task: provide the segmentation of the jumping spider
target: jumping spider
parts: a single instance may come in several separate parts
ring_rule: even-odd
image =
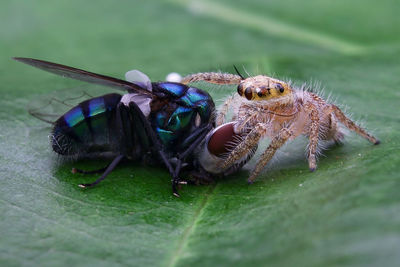
[[[318,152],[318,142],[334,140],[338,144],[344,137],[343,130],[339,127],[338,122],[360,135],[375,145],[381,142],[347,117],[336,105],[328,103],[316,94],[301,88],[296,88],[285,82],[263,75],[245,78],[236,70],[239,75],[220,73],[199,73],[189,75],[183,78],[182,83],[188,83],[202,81],[215,84],[237,84],[237,95],[228,98],[223,105],[220,112],[217,116],[217,125],[222,125],[231,106],[238,106],[234,112],[235,132],[245,134],[244,138],[240,140],[221,163],[220,167],[225,168],[244,156],[257,146],[260,139],[266,136],[271,137],[271,142],[256,164],[248,179],[249,184],[253,182],[278,149],[287,141],[293,139],[302,134],[308,137],[309,141],[307,149],[307,154],[310,172],[317,168],[316,159]]]

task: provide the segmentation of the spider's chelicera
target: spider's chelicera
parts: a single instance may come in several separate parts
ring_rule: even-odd
[[[263,75],[245,78],[241,74],[209,73],[200,73],[189,75],[183,78],[182,83],[188,83],[202,81],[217,84],[237,84],[237,95],[228,98],[222,106],[216,121],[218,126],[223,124],[228,111],[233,105],[235,126],[235,132],[246,135],[239,140],[228,154],[220,167],[226,168],[255,148],[263,137],[271,137],[271,142],[259,159],[249,177],[247,182],[252,183],[271,159],[275,153],[286,141],[291,140],[300,135],[308,136],[309,142],[307,153],[310,171],[314,171],[317,167],[316,160],[319,150],[318,144],[324,141],[334,141],[339,144],[344,137],[343,130],[338,124],[338,122],[355,132],[374,144],[380,144],[379,140],[346,116],[343,111],[333,104],[327,102],[315,93],[299,88],[294,88],[288,83]]]

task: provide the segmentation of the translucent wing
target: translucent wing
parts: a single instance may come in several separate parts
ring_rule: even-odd
[[[82,90],[77,88],[72,88],[67,90],[63,90],[44,95],[42,95],[36,99],[35,99],[29,104],[28,109],[29,114],[38,119],[45,122],[50,124],[54,124],[56,120],[64,114],[69,110],[80,103],[95,96],[89,94]]]
[[[14,57],[14,60],[24,63],[43,70],[65,77],[87,82],[106,86],[115,88],[121,90],[143,94],[151,96],[153,94],[146,87],[142,87],[141,85],[108,76],[103,75],[90,72],[76,68],[71,67],[59,64],[46,61],[29,58]]]

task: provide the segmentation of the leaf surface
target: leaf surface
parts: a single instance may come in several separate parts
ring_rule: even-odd
[[[399,178],[400,154],[400,122],[398,113],[400,77],[399,52],[399,3],[389,0],[377,2],[353,1],[268,1],[169,1],[98,1],[94,4],[75,0],[66,2],[6,0],[0,4],[0,79],[2,83],[0,107],[0,266],[332,266],[396,266],[400,260],[400,183]],[[51,129],[45,124],[29,116],[25,108],[38,97],[83,84],[27,67],[11,60],[13,56],[32,57],[52,61],[119,78],[128,70],[137,69],[147,74],[153,81],[162,80],[170,72],[188,73],[219,70],[233,72],[233,65],[245,68],[251,75],[264,73],[292,80],[296,83],[319,82],[337,103],[348,107],[348,112],[382,140],[382,145],[373,146],[355,134],[349,134],[343,146],[330,147],[319,160],[317,172],[309,173],[304,155],[306,140],[301,138],[287,145],[253,185],[247,186],[246,180],[254,160],[242,172],[209,186],[183,186],[180,199],[172,197],[167,170],[125,162],[98,186],[89,190],[82,190],[77,185],[83,182],[95,180],[96,176],[71,175],[70,169],[74,166],[86,169],[100,168],[109,162],[103,161],[64,162],[51,151],[47,137]],[[210,92],[218,105],[226,96],[235,92],[233,87],[216,87],[199,84]]]

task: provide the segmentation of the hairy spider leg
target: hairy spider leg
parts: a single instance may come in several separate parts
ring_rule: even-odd
[[[260,158],[250,175],[248,179],[248,183],[250,184],[254,182],[256,178],[269,161],[270,161],[276,152],[293,134],[293,133],[290,129],[286,128],[282,128],[278,134],[271,140],[271,142]]]
[[[241,158],[251,151],[253,148],[257,146],[260,139],[265,135],[267,127],[264,123],[258,123],[246,136],[229,154],[225,161],[222,163],[221,168],[225,169],[226,168],[232,165],[233,163]]]
[[[215,84],[239,84],[242,79],[243,78],[238,75],[226,73],[210,72],[205,72],[203,73],[197,73],[188,75],[182,78],[182,79],[181,83],[186,84],[190,83],[195,82],[203,81]]]
[[[366,139],[372,143],[376,145],[380,143],[380,140],[376,138],[359,126],[357,125],[350,119],[335,105],[331,105],[331,107],[334,113],[338,120],[342,123],[349,129],[355,132]]]
[[[217,127],[225,123],[226,119],[226,115],[228,114],[229,108],[234,100],[234,96],[229,96],[224,102],[220,109],[219,110],[216,119],[216,125]]]
[[[320,123],[318,111],[313,105],[310,105],[311,112],[310,115],[311,124],[310,127],[309,139],[308,154],[307,152],[308,157],[309,167],[310,171],[314,171],[316,168],[316,155],[319,136]]]

